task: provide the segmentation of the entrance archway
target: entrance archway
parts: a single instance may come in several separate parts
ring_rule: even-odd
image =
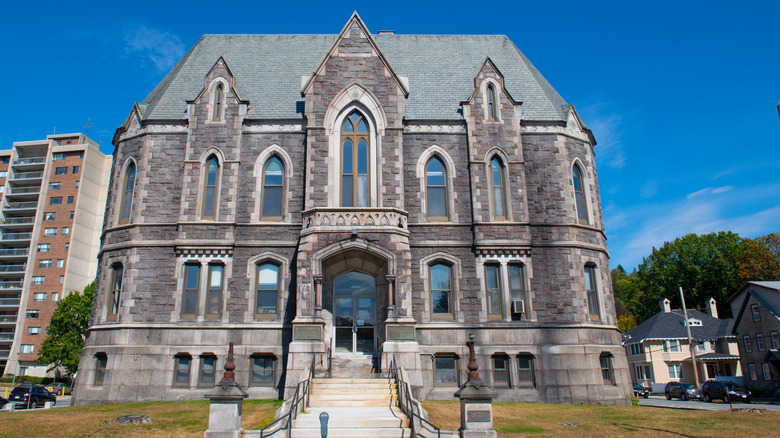
[[[352,354],[373,355],[376,348],[375,344],[376,314],[375,300],[376,296],[376,279],[369,275],[356,271],[350,271],[335,277],[333,281],[334,345],[336,354]]]

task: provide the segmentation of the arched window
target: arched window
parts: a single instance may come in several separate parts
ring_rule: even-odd
[[[427,217],[433,219],[447,220],[448,216],[448,205],[446,181],[446,172],[443,164],[439,158],[434,156],[429,161],[426,167],[426,195]]]
[[[342,155],[342,170],[341,174],[342,194],[341,205],[345,207],[367,207],[369,202],[369,133],[368,124],[364,116],[359,111],[353,111],[343,122],[341,133]]]
[[[119,223],[121,224],[129,222],[131,212],[135,178],[136,170],[134,162],[130,164],[126,171],[125,176],[122,195],[122,199]]]
[[[584,189],[584,185],[581,171],[578,165],[575,164],[572,169],[576,205],[578,222],[582,224],[588,224],[588,215],[587,204]]]
[[[492,85],[487,85],[487,98],[488,112],[488,116],[490,120],[497,120],[497,115],[495,97],[495,91]]]
[[[277,299],[279,287],[279,266],[270,262],[257,265],[256,284],[256,305],[255,314],[258,316],[276,316],[277,312]]]
[[[491,191],[493,210],[493,218],[499,220],[504,220],[507,218],[506,207],[505,172],[505,166],[499,157],[494,157],[491,161],[491,173],[490,177],[491,185]]]
[[[205,164],[205,179],[202,212],[201,217],[204,219],[215,219],[215,215],[217,200],[217,184],[219,180],[219,164],[216,156],[212,155],[207,160]]]
[[[214,92],[214,100],[213,105],[212,120],[216,121],[220,121],[222,117],[224,95],[223,84],[218,84]]]
[[[451,267],[442,263],[438,263],[429,266],[429,275],[432,309],[432,314],[435,316],[452,315],[452,298],[451,275]]]
[[[273,156],[266,164],[263,171],[263,185],[261,199],[261,217],[268,219],[281,219],[282,213],[283,197],[284,175],[284,170],[282,162],[277,156]]]
[[[118,263],[111,267],[111,275],[110,290],[107,320],[112,321],[117,321],[120,307],[121,292],[123,273],[123,266]]]

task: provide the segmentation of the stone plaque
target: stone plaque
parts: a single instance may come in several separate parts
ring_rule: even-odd
[[[387,340],[392,341],[415,341],[415,330],[413,326],[387,326],[386,333],[387,331]]]
[[[321,326],[317,325],[306,325],[302,326],[294,326],[293,331],[293,340],[300,341],[319,341],[322,339],[321,330]]]
[[[471,423],[474,422],[491,422],[491,412],[487,410],[472,410],[467,412],[467,422]]]

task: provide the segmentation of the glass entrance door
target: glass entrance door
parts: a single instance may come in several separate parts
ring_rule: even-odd
[[[354,271],[339,276],[334,279],[334,307],[335,349],[336,353],[365,354],[373,355],[375,347],[375,308],[374,304],[375,298],[375,279],[368,275]]]

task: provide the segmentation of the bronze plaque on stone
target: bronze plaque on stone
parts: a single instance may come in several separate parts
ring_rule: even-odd
[[[467,422],[491,422],[491,415],[490,411],[486,410],[475,410],[467,412]]]
[[[415,330],[413,326],[387,326],[387,340],[392,341],[415,341]]]
[[[293,331],[293,340],[300,341],[318,341],[322,339],[321,330],[321,326],[317,325],[308,325],[304,326],[294,326]]]

